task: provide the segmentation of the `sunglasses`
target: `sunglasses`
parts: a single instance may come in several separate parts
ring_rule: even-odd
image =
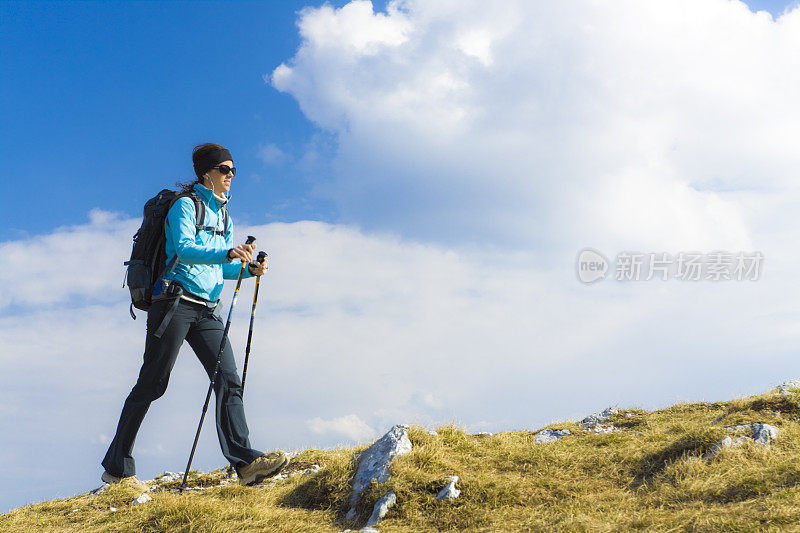
[[[230,167],[227,165],[218,165],[211,168],[218,169],[223,175],[227,175],[230,171],[234,177],[236,174],[236,167]]]

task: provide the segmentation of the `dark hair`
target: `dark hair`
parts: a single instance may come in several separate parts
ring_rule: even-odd
[[[193,165],[201,158],[209,152],[220,149],[225,149],[225,147],[215,143],[204,143],[194,147],[192,154]],[[202,175],[196,172],[196,179],[193,181],[176,183],[176,186],[180,188],[182,192],[188,192],[192,190],[195,184],[203,184],[203,179]]]

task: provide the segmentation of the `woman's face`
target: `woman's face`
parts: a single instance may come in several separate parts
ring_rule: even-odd
[[[229,172],[226,174],[222,174],[218,168],[211,168],[206,174],[205,183],[207,187],[212,189],[216,194],[221,195],[229,192],[231,184],[231,180],[233,177],[233,173]],[[233,166],[233,162],[229,160],[220,163],[218,166],[223,165],[227,165],[229,168]]]

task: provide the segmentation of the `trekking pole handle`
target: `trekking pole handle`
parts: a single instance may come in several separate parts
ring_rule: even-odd
[[[256,241],[256,237],[252,236],[248,236],[246,240],[245,244],[249,245],[254,243]],[[244,261],[242,261],[242,267],[244,267]]]
[[[255,267],[262,263],[266,260],[268,254],[264,251],[260,251],[257,256],[255,260],[251,262],[249,266],[251,266]]]

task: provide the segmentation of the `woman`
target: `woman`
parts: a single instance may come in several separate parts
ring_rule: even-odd
[[[136,383],[125,401],[115,435],[101,464],[106,468],[100,479],[108,483],[122,483],[148,490],[135,476],[135,462],[131,454],[136,435],[151,402],[162,396],[166,390],[170,373],[185,338],[211,377],[214,371],[224,330],[222,320],[214,313],[223,287],[223,279],[236,279],[241,269],[241,262],[250,262],[255,248],[251,243],[232,247],[232,223],[223,211],[235,170],[230,152],[219,144],[208,143],[196,146],[192,155],[197,181],[184,185],[184,193],[193,192],[205,205],[204,225],[198,228],[195,203],[189,196],[182,197],[169,209],[165,223],[167,268],[160,284],[182,287],[180,299],[154,289],[153,303],[148,311],[146,344],[143,363]],[[251,447],[242,401],[242,389],[230,343],[226,340],[215,385],[217,432],[223,455],[237,471],[241,484],[249,485],[277,473],[288,463],[287,456],[278,452],[265,454]],[[249,263],[243,278],[265,274],[268,265],[264,263]]]

